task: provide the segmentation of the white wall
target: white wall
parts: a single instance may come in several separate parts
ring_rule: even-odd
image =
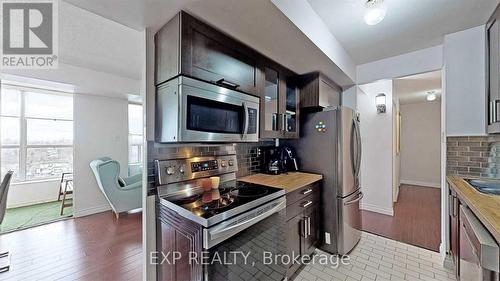
[[[74,103],[74,126],[75,130],[74,153],[74,206],[75,216],[82,216],[111,209],[109,205],[102,194],[97,184],[94,176],[89,166],[90,162],[99,157],[107,156],[119,161],[121,169],[121,176],[127,176],[128,150],[128,122],[127,118],[128,106],[128,101],[124,99],[75,94]]]
[[[444,53],[445,73],[444,80],[446,92],[446,132],[447,136],[457,136],[486,135],[486,56],[486,37],[485,25],[480,26],[455,33],[446,35],[444,39]]]
[[[392,80],[384,80],[373,83],[360,86],[361,90],[358,94],[357,100],[358,110],[360,114],[360,121],[362,149],[362,159],[361,164],[360,179],[362,190],[365,195],[361,204],[361,208],[367,210],[389,215],[393,215],[392,188],[393,143],[392,120],[393,109],[392,102]],[[375,104],[375,96],[380,93],[385,93],[387,102],[387,112],[383,114],[378,114]]]
[[[347,107],[348,107],[354,110],[357,110],[357,96],[358,86],[353,86],[346,89],[342,92],[341,101],[341,105]]]
[[[356,66],[353,60],[334,36],[328,27],[310,5],[307,0],[271,0],[273,4],[281,10],[290,20],[294,24],[338,67],[340,71],[337,75],[337,77],[330,77],[336,82],[341,85],[345,85],[345,82],[338,81],[339,77],[346,75],[351,81],[356,81]]]
[[[441,101],[428,102],[405,104],[401,105],[402,122],[401,143],[401,183],[406,184],[419,185],[433,187],[440,187],[441,177],[440,163],[441,145],[440,139],[441,133]]]
[[[443,48],[440,44],[440,46],[433,47],[412,52],[384,59],[357,66],[357,84],[363,84],[368,83],[383,79],[390,79],[437,70],[442,68],[443,62]]]
[[[57,200],[59,190],[59,186],[60,180],[56,179],[56,180],[43,181],[20,183],[12,183],[9,190],[7,204],[7,208],[12,208],[26,206],[40,203],[51,202]]]

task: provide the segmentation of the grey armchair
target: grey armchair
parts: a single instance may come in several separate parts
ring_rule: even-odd
[[[94,174],[99,187],[108,201],[117,217],[119,217],[119,213],[141,208],[142,204],[142,175],[138,175],[126,178],[119,178],[120,170],[120,166],[119,162],[108,157],[103,157],[98,159],[91,161],[90,166]]]
[[[13,173],[13,171],[8,171],[1,183],[0,186],[0,224],[1,224],[4,218],[6,209],[7,197]]]
[[[8,171],[4,177],[0,185],[0,224],[2,223],[4,218],[6,209],[7,197],[13,173],[13,171]],[[8,250],[0,249],[0,273],[10,270],[10,255]]]

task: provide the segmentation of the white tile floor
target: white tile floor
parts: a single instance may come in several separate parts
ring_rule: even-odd
[[[361,240],[354,250],[349,254],[350,258],[350,265],[340,265],[337,269],[329,265],[322,265],[318,263],[306,265],[294,280],[297,281],[321,281],[336,280],[349,281],[360,280],[360,281],[369,280],[455,280],[453,271],[444,268],[439,254],[431,251],[371,234],[363,232]],[[320,255],[325,253],[318,250]]]

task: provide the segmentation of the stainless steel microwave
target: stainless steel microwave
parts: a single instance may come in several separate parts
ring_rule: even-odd
[[[167,143],[172,142],[257,142],[259,129],[259,98],[233,90],[183,76],[179,77],[158,86],[156,96],[155,138],[157,142]]]

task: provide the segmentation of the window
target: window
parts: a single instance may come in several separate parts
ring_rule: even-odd
[[[141,174],[142,170],[143,144],[143,109],[142,105],[134,104],[129,104],[128,109],[128,115],[129,137],[129,175]]]
[[[73,97],[66,93],[13,85],[2,83],[0,102],[0,166],[1,176],[9,170],[14,170],[13,182],[40,180],[60,178],[62,172],[72,172],[73,168]]]

